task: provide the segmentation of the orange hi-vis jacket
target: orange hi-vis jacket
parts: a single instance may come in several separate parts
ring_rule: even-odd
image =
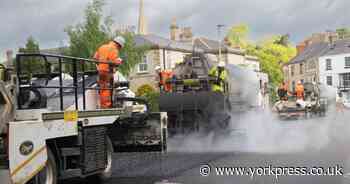
[[[107,44],[105,44],[98,48],[97,52],[95,53],[94,58],[100,62],[104,62],[111,63],[116,65],[120,65],[121,63],[121,61],[119,59],[119,51],[116,45],[113,41],[112,41]],[[111,67],[109,64],[105,64],[101,63],[99,65],[98,63],[98,68],[97,68],[99,72],[110,72]]]
[[[165,71],[161,71],[160,76],[161,74],[160,84],[164,87],[164,91],[169,92],[172,90],[172,86],[171,84],[167,84],[166,82],[167,80],[172,78],[173,76],[173,72],[169,70],[163,70]]]
[[[298,84],[298,86],[297,84],[295,88],[297,99],[303,99],[304,97],[304,86],[302,84]]]

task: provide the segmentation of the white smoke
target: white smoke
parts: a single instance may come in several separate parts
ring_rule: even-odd
[[[232,125],[236,129],[232,129],[230,133],[222,134],[213,133],[205,134],[195,133],[190,135],[174,137],[169,141],[169,151],[200,152],[229,152],[233,151],[244,152],[275,153],[288,153],[293,152],[316,151],[324,149],[328,146],[332,146],[339,143],[349,142],[350,138],[350,125],[348,121],[350,117],[348,114],[330,114],[329,112],[327,117],[304,120],[295,120],[283,121],[273,117],[276,116],[269,112],[250,112],[236,119],[233,115]]]
[[[189,135],[175,137],[169,140],[169,151],[198,152],[248,152],[271,153],[289,153],[311,151],[317,151],[325,149],[328,147],[334,147],[338,149],[338,144],[349,142],[350,138],[350,117],[349,110],[345,113],[341,113],[335,112],[335,103],[329,103],[329,106],[326,117],[316,117],[312,119],[296,120],[291,120],[285,121],[278,119],[276,114],[267,110],[256,110],[239,114],[233,113],[231,119],[230,129],[224,133],[213,133],[206,134],[196,133]],[[253,81],[257,78],[253,75],[242,74],[241,78],[237,78],[237,70],[235,76],[236,86],[240,86],[239,92],[244,93],[243,100],[255,98],[251,95],[256,95],[256,87],[250,82],[241,82],[244,81]],[[322,91],[323,97],[328,97],[330,102],[335,101],[336,91],[323,86]]]

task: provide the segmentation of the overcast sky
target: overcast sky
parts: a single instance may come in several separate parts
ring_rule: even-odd
[[[149,32],[163,36],[168,38],[169,32],[169,28],[172,18],[176,16],[179,26],[192,26],[193,30],[195,36],[206,36],[213,39],[217,39],[216,24],[224,24],[228,26],[239,23],[245,23],[249,25],[251,33],[251,39],[258,39],[273,34],[282,34],[289,33],[291,36],[291,40],[295,43],[300,41],[307,36],[314,32],[319,32],[332,29],[339,27],[350,27],[350,20],[349,16],[350,0],[145,0],[145,14],[147,18]],[[16,49],[24,45],[27,38],[32,35],[40,44],[41,48],[49,48],[61,46],[67,43],[67,36],[63,29],[69,25],[74,25],[83,20],[83,11],[90,0],[0,0],[0,15],[1,19],[0,28],[0,59],[4,57],[4,52],[9,48]],[[116,26],[121,25],[137,25],[139,0],[106,0],[105,11],[106,15],[112,15]]]

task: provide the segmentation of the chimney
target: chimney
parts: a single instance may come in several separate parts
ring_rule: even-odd
[[[8,66],[9,66],[13,65],[13,51],[11,50],[7,50],[6,53],[6,61],[5,65]]]
[[[147,25],[146,18],[144,14],[144,1],[142,0],[140,0],[139,14],[138,27],[138,34],[142,35],[146,35],[147,33]]]
[[[178,27],[176,22],[176,18],[173,18],[170,28],[170,39],[174,41],[179,39],[179,27]]]
[[[297,51],[297,55],[301,54],[303,52],[307,46],[308,45],[304,42],[301,43],[296,46]]]

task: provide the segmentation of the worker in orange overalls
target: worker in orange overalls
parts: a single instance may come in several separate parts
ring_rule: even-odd
[[[301,81],[298,81],[296,86],[295,89],[297,100],[304,100],[304,87]]]
[[[100,88],[99,94],[100,96],[100,106],[102,109],[111,108],[112,106],[112,90],[114,89],[105,89],[108,88],[113,88],[112,83],[113,85],[113,76],[114,70],[118,65],[122,64],[122,60],[119,57],[119,51],[123,48],[125,44],[125,40],[122,36],[118,36],[110,42],[99,47],[95,54],[94,58],[100,62],[101,63],[97,64],[97,68],[99,73],[99,81],[98,81]]]
[[[168,80],[173,78],[173,72],[170,70],[161,70],[159,66],[158,67],[157,65],[156,70],[159,80],[159,86],[162,91],[167,92],[171,92],[172,90],[172,85],[169,83],[167,83]]]

